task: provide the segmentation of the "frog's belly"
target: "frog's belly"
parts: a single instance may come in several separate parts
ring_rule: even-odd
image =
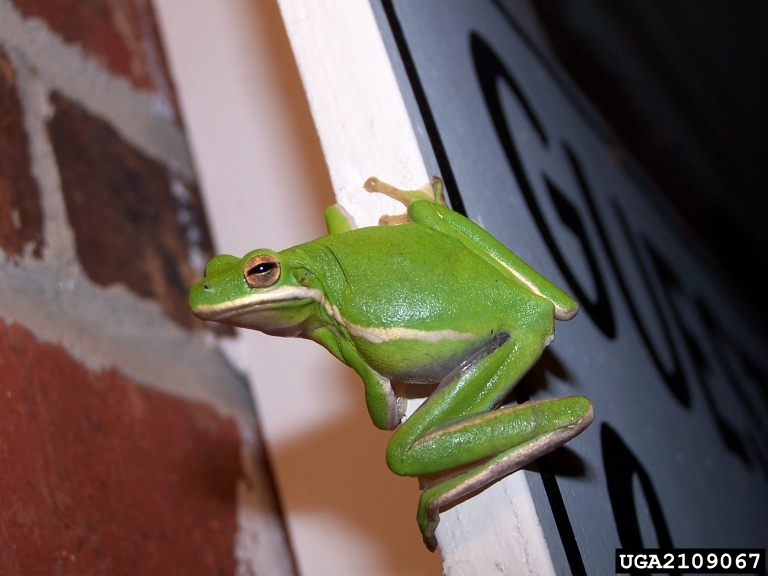
[[[482,339],[457,338],[429,342],[413,339],[396,339],[378,343],[361,340],[355,341],[355,348],[368,365],[381,375],[394,382],[423,383],[439,382],[455,368],[470,358],[490,341],[489,337]]]

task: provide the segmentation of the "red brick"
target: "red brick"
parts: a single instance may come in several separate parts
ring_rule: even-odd
[[[242,474],[239,452],[241,439],[236,424],[208,407],[141,386],[114,370],[93,373],[58,346],[39,342],[25,328],[0,322],[0,502],[0,574],[7,575],[229,575],[234,574],[233,548],[236,529],[236,486]]]
[[[137,87],[149,89],[165,94],[169,101],[175,105],[176,101],[162,48],[152,7],[148,0],[12,0],[26,17],[36,17],[43,20],[67,42],[80,45],[85,51],[114,73],[129,78]]]
[[[43,220],[38,186],[32,174],[31,169],[28,138],[24,126],[23,112],[16,88],[16,73],[6,54],[0,48],[0,246],[8,255],[19,256],[23,253],[25,246],[31,246],[32,253],[39,258],[43,247]]]
[[[122,283],[141,296],[158,299],[167,316],[186,327],[198,327],[202,324],[192,316],[187,304],[187,288],[202,276],[202,270],[194,268],[189,263],[190,253],[198,248],[206,258],[211,256],[211,242],[198,190],[190,181],[183,184],[189,193],[188,201],[180,201],[171,191],[172,176],[164,166],[144,155],[123,140],[111,126],[62,97],[54,94],[52,100],[56,110],[47,128],[56,154],[69,221],[74,231],[78,256],[83,267],[93,281],[103,285]]]

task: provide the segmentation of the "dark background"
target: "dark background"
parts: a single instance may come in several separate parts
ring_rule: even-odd
[[[755,0],[724,1],[640,0],[617,2],[613,0],[532,0],[557,59],[632,153],[736,288],[745,305],[764,326],[768,321],[768,306],[761,305],[768,288],[768,275],[764,274],[768,261],[768,140],[768,3]]]

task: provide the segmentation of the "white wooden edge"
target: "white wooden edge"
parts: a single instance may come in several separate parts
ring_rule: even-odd
[[[376,225],[380,214],[402,212],[404,208],[386,198],[366,193],[361,186],[368,177],[374,175],[401,187],[415,188],[427,182],[429,178],[411,123],[371,7],[367,0],[352,0],[342,3],[331,0],[278,0],[291,45],[294,52],[338,201],[355,219],[359,226]],[[540,575],[555,574],[552,562],[524,474],[519,472],[442,514],[437,536],[447,575],[535,574]]]

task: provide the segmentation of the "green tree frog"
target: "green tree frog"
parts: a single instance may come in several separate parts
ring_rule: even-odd
[[[364,384],[366,405],[373,423],[381,429],[396,429],[385,452],[388,465],[395,474],[419,477],[422,489],[416,517],[428,549],[435,550],[439,510],[515,471],[581,433],[594,419],[592,403],[581,395],[498,407],[554,337],[554,319],[567,320],[576,315],[578,304],[476,224],[444,206],[440,179],[418,190],[404,191],[370,177],[363,188],[387,195],[407,205],[407,215],[383,217],[378,226],[359,228],[339,205],[329,207],[325,214],[329,235],[279,252],[259,248],[240,258],[223,254],[208,262],[204,278],[191,287],[190,305],[196,317],[280,336],[312,339],[359,374]],[[431,394],[411,416],[405,419],[406,398],[396,395],[393,383],[430,386]]]

